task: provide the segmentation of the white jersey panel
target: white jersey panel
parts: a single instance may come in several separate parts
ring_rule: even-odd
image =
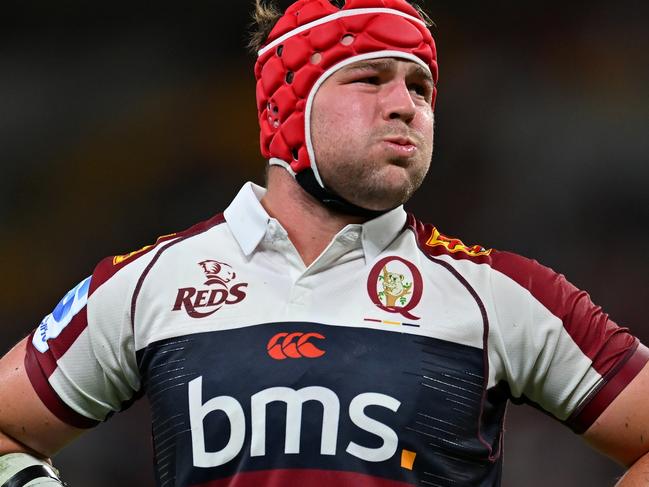
[[[524,396],[561,420],[567,419],[600,382],[602,378],[592,367],[592,362],[582,351],[565,329],[563,322],[546,308],[526,289],[507,276],[486,264],[477,264],[468,260],[456,260],[449,256],[439,256],[445,261],[454,266],[471,284],[482,298],[489,318],[489,360],[490,366],[489,387],[493,387],[502,381],[507,382],[513,397],[518,398]]]
[[[67,354],[58,361],[59,365],[49,379],[51,385],[61,399],[80,415],[102,422],[108,414],[121,409],[121,404],[133,395],[133,391],[123,386],[123,382],[114,380],[114,374],[106,370],[98,360],[91,343],[89,332],[87,328],[69,349]]]

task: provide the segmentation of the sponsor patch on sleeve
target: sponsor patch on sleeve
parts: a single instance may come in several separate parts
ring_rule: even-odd
[[[452,253],[460,252],[468,255],[472,257],[487,256],[492,253],[492,249],[487,249],[479,245],[470,246],[466,246],[461,240],[447,237],[443,235],[435,228],[433,228],[433,233],[425,245],[432,247],[436,247],[440,246]]]
[[[34,346],[39,352],[44,353],[49,349],[48,340],[57,338],[77,313],[83,309],[87,302],[91,280],[91,276],[81,282],[74,288],[67,293],[55,308],[53,312],[45,317],[40,324],[33,336],[32,342]]]
[[[177,235],[175,232],[171,234],[165,235],[158,237],[155,243],[150,245],[147,245],[138,250],[126,254],[113,257],[113,265],[115,266],[119,265],[128,260],[132,258],[140,255],[150,250],[163,241],[168,239]]]

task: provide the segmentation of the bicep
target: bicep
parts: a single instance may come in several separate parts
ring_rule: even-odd
[[[647,364],[611,403],[590,427],[584,435],[585,440],[598,450],[615,460],[625,465],[629,466],[649,451],[649,408],[647,404],[649,397],[649,364]]]
[[[27,342],[27,338],[20,342],[0,360],[0,454],[19,451],[24,451],[38,454],[45,457],[50,456],[81,434],[84,430],[68,425],[53,415],[40,399],[33,387],[25,369],[25,357]]]

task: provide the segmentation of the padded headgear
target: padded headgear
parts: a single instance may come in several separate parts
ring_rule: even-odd
[[[310,118],[313,99],[320,85],[332,74],[343,67],[357,61],[382,57],[402,58],[418,63],[431,72],[435,85],[432,100],[433,109],[437,91],[438,70],[435,43],[424,21],[416,9],[404,0],[347,0],[344,7],[339,9],[326,0],[299,0],[288,8],[270,33],[265,45],[259,52],[255,68],[257,105],[261,130],[261,153],[273,165],[280,165],[286,168],[308,192],[327,205],[344,212],[371,216],[383,213],[359,208],[341,199],[327,189],[319,174],[310,134]]]

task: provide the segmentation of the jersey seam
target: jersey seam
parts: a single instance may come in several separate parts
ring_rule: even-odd
[[[416,229],[410,224],[409,229],[413,234],[417,245],[420,251],[432,262],[443,267],[456,278],[475,300],[481,314],[483,322],[483,374],[484,372],[478,429],[478,439],[487,449],[489,453],[488,458],[490,462],[495,462],[500,458],[502,449],[503,437],[504,415],[501,420],[497,451],[494,454],[492,446],[487,443],[482,434],[482,419],[484,412],[484,407],[486,400],[489,375],[488,341],[489,331],[489,321],[487,312],[484,304],[476,291],[464,276],[450,263],[432,256],[427,253],[422,247]]]
[[[530,308],[531,303],[533,302],[559,323],[560,329],[581,354],[589,360],[593,371],[602,377],[602,374],[593,367],[594,360],[589,357],[584,349],[571,333],[563,319],[555,313],[538,298],[531,290],[517,282],[514,278],[499,270],[489,265],[490,270],[505,278],[517,288],[525,292],[531,299],[527,307],[534,314],[534,310]],[[594,397],[595,393],[591,392],[577,404],[587,404],[589,398]],[[570,418],[576,415],[574,411],[568,415],[568,419],[560,421],[566,424]],[[611,372],[619,370],[619,367],[615,367],[606,374],[606,377],[612,377]],[[525,387],[521,387],[521,396],[530,397],[526,395]],[[554,412],[550,412],[544,408],[543,410],[547,412],[554,417],[558,419]],[[598,390],[606,384],[606,380],[596,389]],[[494,306],[497,306],[498,300],[494,296]],[[559,334],[557,341],[562,340]],[[628,356],[623,362],[624,363],[628,360]],[[577,406],[578,409],[583,406]]]

